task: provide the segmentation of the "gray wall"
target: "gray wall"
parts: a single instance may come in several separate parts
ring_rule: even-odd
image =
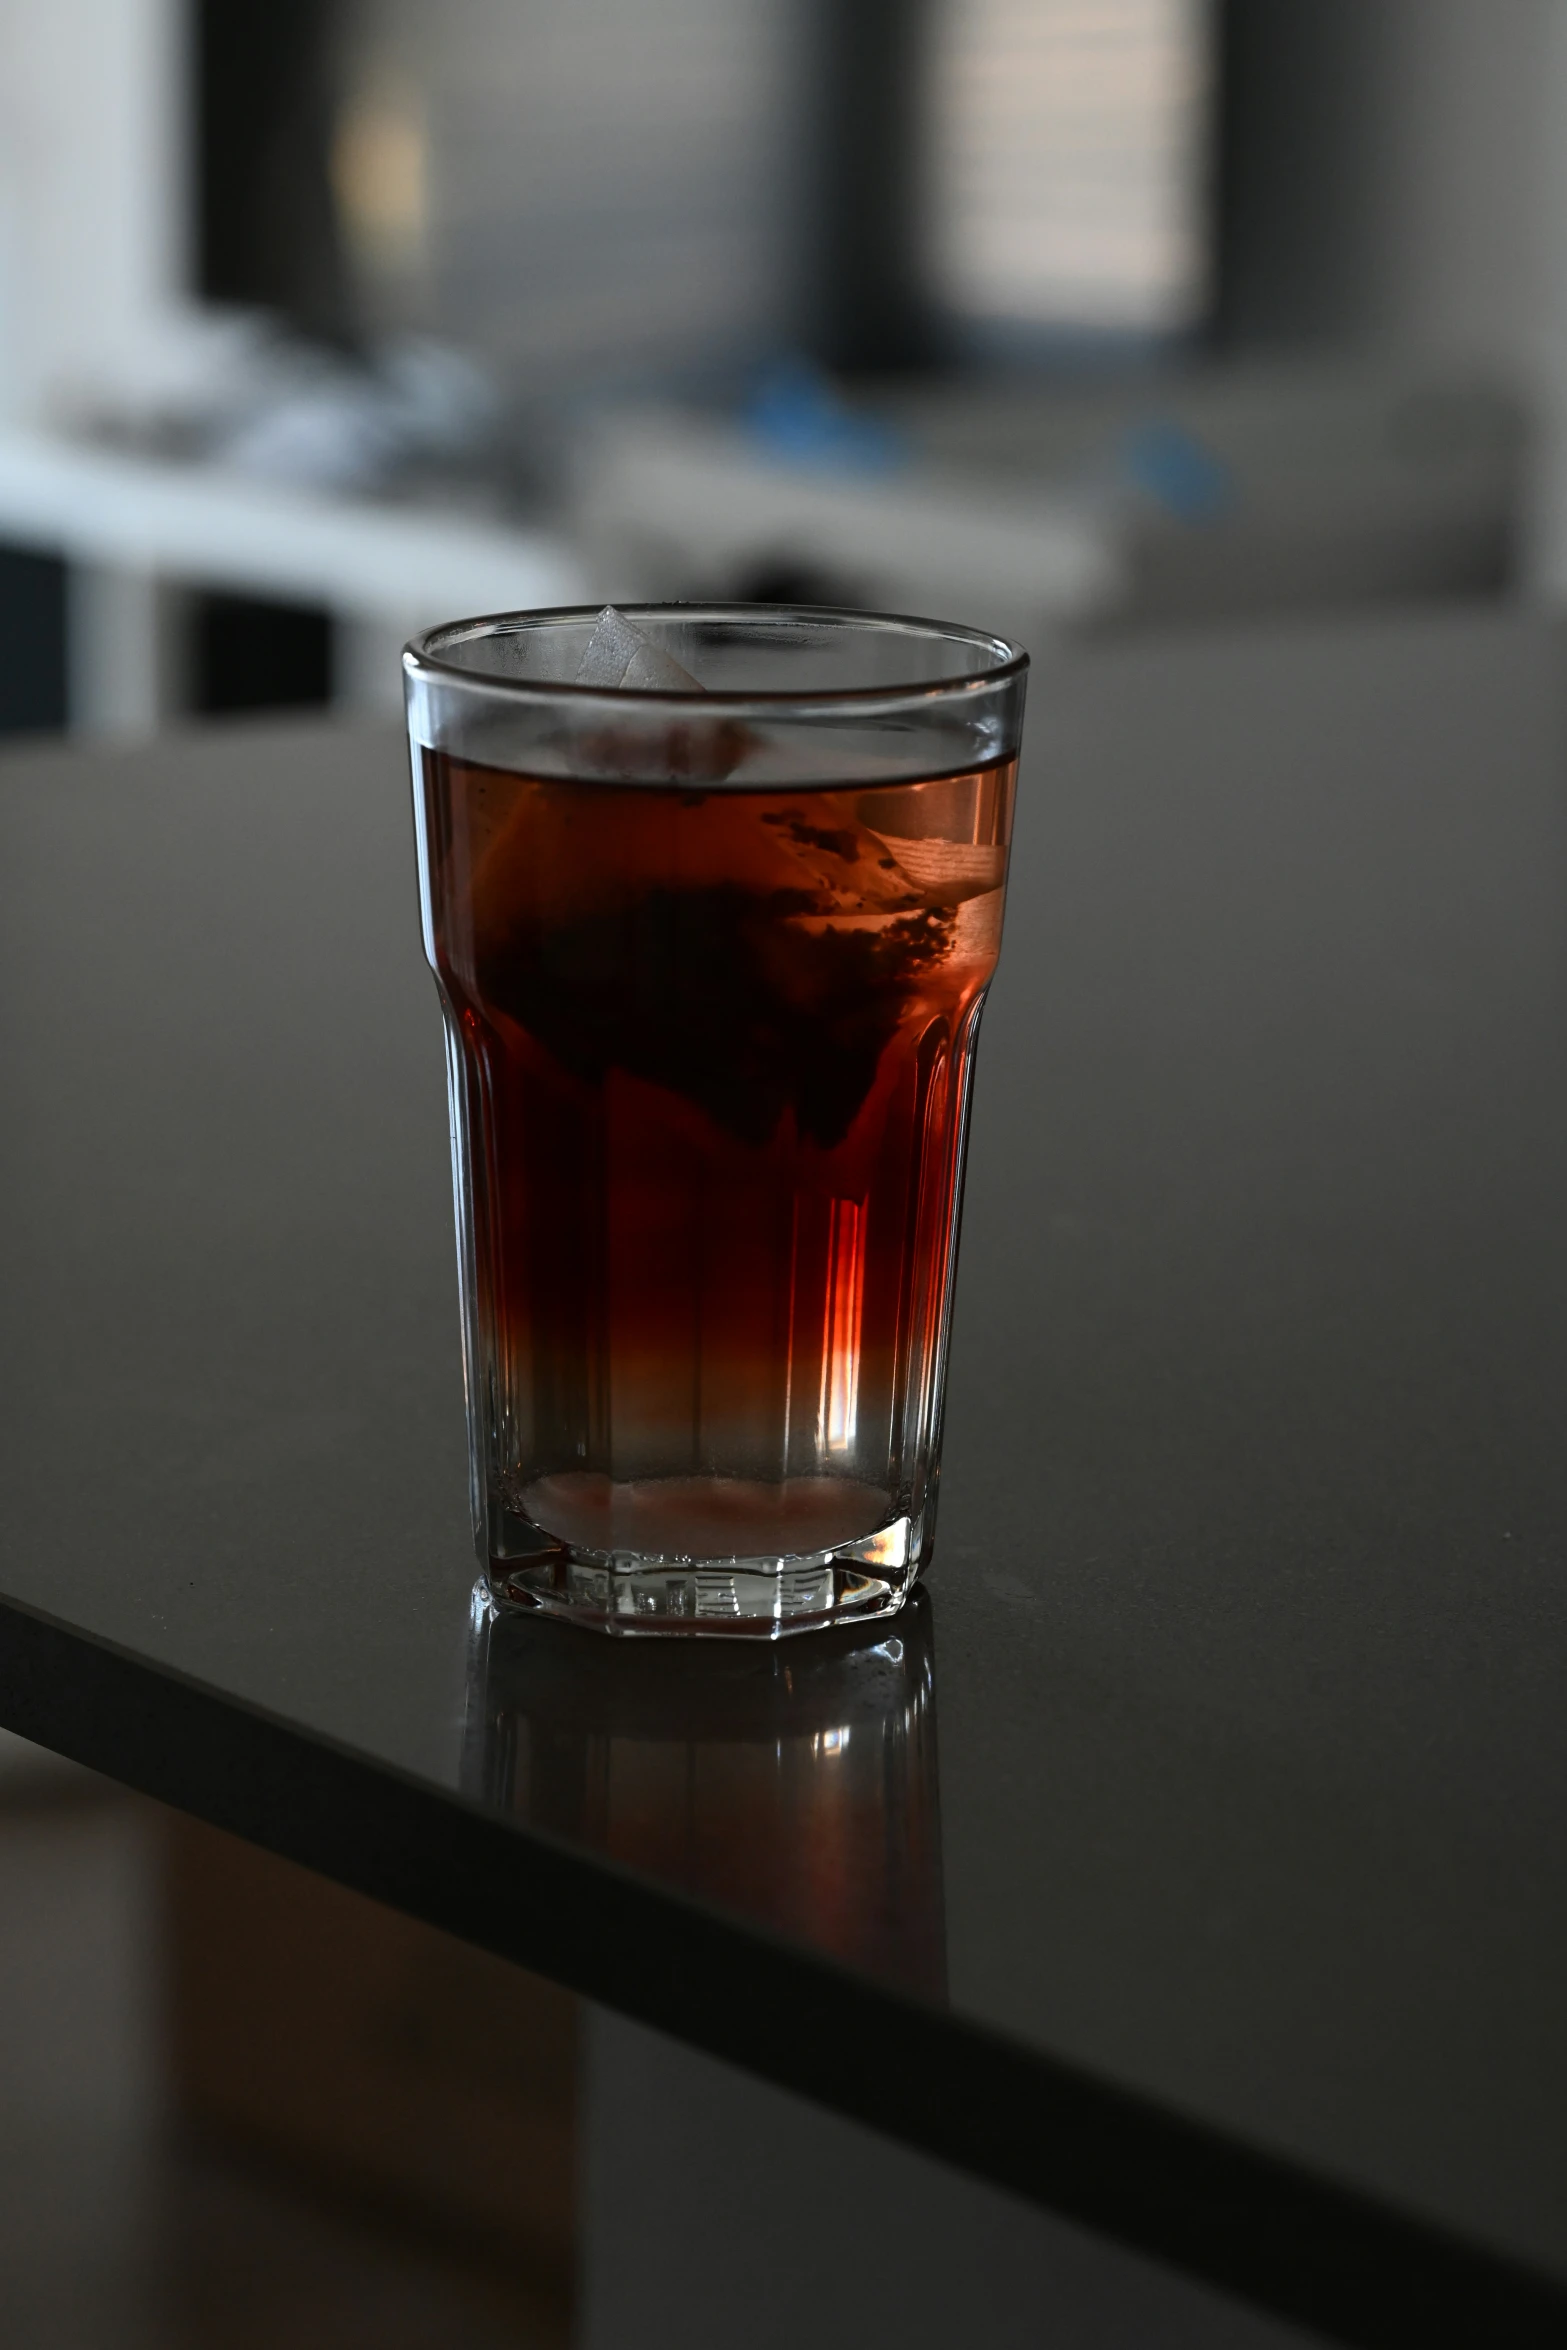
[[[1488,353],[1506,360],[1532,355],[1541,298],[1544,159],[1552,101],[1547,66],[1557,0],[1231,0],[1229,38],[1236,104],[1226,208],[1231,278],[1226,337],[1238,347],[1365,340]]]

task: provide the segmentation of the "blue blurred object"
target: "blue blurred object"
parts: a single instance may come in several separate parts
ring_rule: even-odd
[[[802,466],[862,474],[895,473],[909,461],[907,437],[891,423],[848,407],[828,376],[806,360],[789,358],[766,371],[742,416],[747,430],[770,457]]]
[[[1176,519],[1196,525],[1216,520],[1232,508],[1236,495],[1233,474],[1222,458],[1186,428],[1170,418],[1148,420],[1130,428],[1121,442],[1119,456],[1126,477]]]

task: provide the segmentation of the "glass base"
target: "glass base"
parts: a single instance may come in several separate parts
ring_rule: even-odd
[[[496,1603],[550,1615],[610,1634],[770,1638],[893,1615],[905,1604],[919,1576],[922,1560],[921,1530],[914,1519],[902,1515],[867,1534],[809,1554],[689,1557],[601,1551],[560,1538],[510,1508],[494,1512],[486,1581]]]

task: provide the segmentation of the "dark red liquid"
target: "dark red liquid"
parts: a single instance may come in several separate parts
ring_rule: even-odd
[[[922,1510],[933,1435],[973,1027],[998,948],[1014,767],[867,789],[755,791],[537,780],[425,753],[425,814],[434,958],[460,1060],[470,1195],[480,1409],[488,1416],[491,1485],[506,1509],[580,1548],[713,1557],[816,1551]]]

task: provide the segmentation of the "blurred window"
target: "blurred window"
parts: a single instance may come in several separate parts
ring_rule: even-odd
[[[931,147],[935,289],[942,306],[966,320],[1145,337],[1177,332],[1198,323],[1210,298],[1208,187],[1214,32],[1211,0],[944,0],[937,29]]]
[[[476,351],[525,388],[694,376],[770,352],[786,329],[799,164],[795,13],[788,0],[581,0],[566,8],[531,0],[344,0],[346,24],[331,179],[361,324],[431,332]]]

